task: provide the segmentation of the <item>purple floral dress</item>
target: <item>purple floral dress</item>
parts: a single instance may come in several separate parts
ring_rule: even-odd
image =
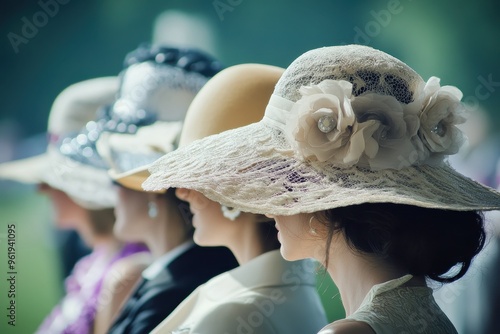
[[[85,334],[92,333],[95,316],[98,305],[98,301],[102,285],[104,278],[114,263],[118,260],[139,252],[147,251],[146,246],[135,244],[127,244],[114,256],[110,259],[102,247],[94,249],[92,253],[78,261],[73,270],[71,275],[65,280],[65,286],[66,294],[60,302],[45,319],[39,328],[36,333],[41,334]]]

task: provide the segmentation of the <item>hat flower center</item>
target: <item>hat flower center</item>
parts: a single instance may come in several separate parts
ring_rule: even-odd
[[[323,117],[322,115],[318,121],[318,127],[322,133],[328,133],[332,131],[336,126],[336,122],[334,118],[328,115],[324,115]]]

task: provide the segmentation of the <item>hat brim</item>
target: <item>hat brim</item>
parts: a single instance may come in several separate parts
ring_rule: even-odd
[[[108,173],[111,179],[123,186],[127,188],[132,190],[144,192],[145,191],[142,187],[143,182],[151,175],[148,169],[151,165],[146,165],[137,168],[133,170],[127,172],[121,173],[118,172],[113,169],[108,170]],[[166,192],[166,189],[162,189],[152,192],[162,193]]]
[[[366,203],[392,203],[461,211],[478,210],[493,210],[500,209],[500,194],[460,174],[446,164],[440,167],[422,166],[407,167],[400,170],[390,169],[371,171],[354,166],[350,168],[340,168],[319,162],[308,162],[297,159],[281,130],[266,123],[265,119],[259,122],[202,139],[168,154],[152,164],[149,170],[151,175],[143,184],[143,189],[156,191],[173,187],[180,187],[199,191],[212,200],[248,212],[260,214],[287,215],[317,211]]]
[[[57,148],[49,146],[48,151],[50,167],[42,180],[51,186],[64,192],[74,200],[78,204],[87,209],[96,210],[109,208],[113,208],[117,201],[116,192],[106,170],[98,168],[75,161],[61,154]]]
[[[44,153],[39,155],[23,159],[7,162],[0,164],[0,179],[10,180],[22,183],[31,184],[36,184],[46,182],[44,176],[50,167],[50,162],[48,154]]]
[[[100,170],[93,167],[84,165],[65,157],[57,152],[53,147],[49,147],[46,153],[32,157],[4,163],[0,164],[0,179],[4,179],[29,184],[34,184],[45,183],[56,189],[63,191],[77,203],[83,207],[89,209],[99,209],[112,208],[116,203],[116,195],[108,176],[105,170]]]

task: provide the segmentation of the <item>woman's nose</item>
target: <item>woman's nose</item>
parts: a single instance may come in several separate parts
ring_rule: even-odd
[[[189,190],[184,188],[177,188],[175,192],[176,196],[180,199],[182,200],[186,200],[189,196]]]

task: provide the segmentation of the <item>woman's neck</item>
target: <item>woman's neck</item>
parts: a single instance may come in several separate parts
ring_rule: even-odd
[[[154,259],[158,258],[189,240],[184,224],[184,222],[181,216],[176,214],[169,214],[166,210],[165,215],[160,215],[156,218],[158,221],[155,229],[152,229],[145,241],[146,246],[148,247]],[[149,222],[150,226],[151,222]]]
[[[90,245],[92,249],[97,249],[97,248],[101,249],[110,254],[114,254],[123,246],[123,242],[119,240],[111,233],[112,234],[100,235],[94,235],[92,238],[92,244]]]
[[[332,245],[335,243],[334,249],[330,253],[329,265],[327,269],[334,282],[339,290],[344,308],[346,312],[346,316],[350,316],[359,308],[365,297],[373,286],[394,279],[404,276],[406,274],[403,270],[398,270],[371,257],[364,255],[355,253],[347,246],[343,237],[339,237],[339,241],[333,241]]]
[[[273,249],[268,249],[259,232],[258,226],[258,222],[254,221],[254,215],[250,214],[249,213],[247,217],[241,217],[237,224],[235,229],[230,237],[226,246],[230,249],[240,265],[242,265],[259,256]]]

